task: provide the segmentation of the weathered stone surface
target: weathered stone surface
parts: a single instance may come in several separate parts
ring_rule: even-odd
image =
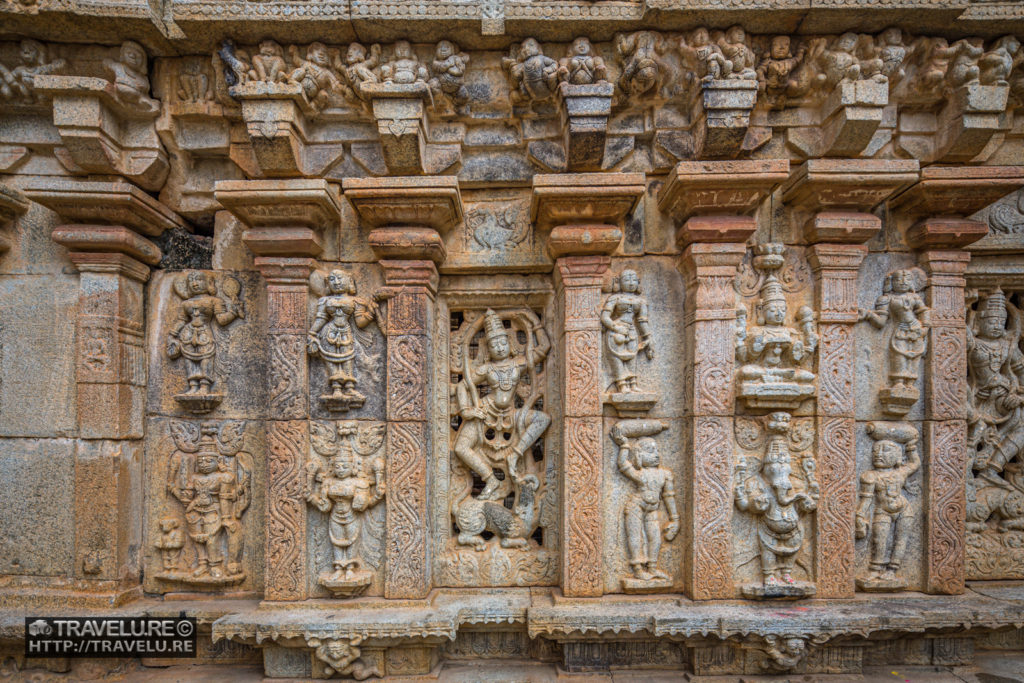
[[[929,4],[915,0],[796,2],[626,0],[553,2],[380,0],[252,3],[206,0],[0,3],[0,474],[0,676],[91,679],[665,680],[913,679],[999,681],[1019,678],[1024,569],[1024,268],[1022,78],[1021,17],[1006,2]],[[153,657],[106,661],[24,658],[24,615],[48,613],[197,616],[199,655],[189,664]]]

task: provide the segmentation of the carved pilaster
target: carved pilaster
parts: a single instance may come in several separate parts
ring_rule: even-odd
[[[216,199],[248,227],[242,239],[254,256],[254,265],[266,281],[268,360],[265,395],[270,414],[264,423],[268,447],[266,511],[266,568],[264,594],[266,600],[299,600],[307,598],[306,503],[303,490],[305,457],[309,450],[309,383],[306,345],[309,279],[321,249],[321,231],[337,224],[340,215],[336,190],[322,180],[220,181],[215,190]]]
[[[881,230],[881,220],[868,211],[917,180],[917,161],[898,162],[866,160],[811,160],[795,169],[783,189],[783,199],[794,208],[796,221],[804,221],[803,232],[810,243],[809,258],[814,275],[820,337],[816,425],[818,478],[821,492],[816,518],[815,572],[818,596],[828,598],[853,597],[854,591],[855,554],[853,521],[857,500],[856,488],[854,326],[858,321],[857,290],[858,271],[869,249],[863,244]]]
[[[688,359],[693,365],[693,381],[687,388],[687,403],[693,407],[686,423],[692,453],[701,455],[690,458],[684,486],[684,507],[691,510],[689,521],[684,524],[685,545],[692,550],[686,564],[685,589],[696,600],[734,597],[731,530],[734,445],[733,419],[735,392],[734,365],[734,335],[736,315],[734,280],[746,249],[745,243],[757,229],[753,214],[773,189],[787,177],[788,161],[722,161],[718,162],[682,162],[674,168],[658,196],[659,207],[673,216],[680,226],[676,240],[684,250],[680,266],[686,278],[685,324]]]
[[[966,404],[967,344],[966,340],[965,273],[971,256],[964,248],[988,234],[986,224],[961,218],[983,207],[997,191],[1006,192],[1007,183],[1016,182],[1016,174],[1007,168],[969,169],[931,167],[922,171],[921,181],[894,200],[893,207],[905,222],[924,217],[906,231],[908,243],[919,251],[919,262],[929,278],[926,303],[931,310],[931,336],[924,362],[925,376],[923,439],[924,514],[925,590],[930,593],[957,594],[964,591],[967,442]]]
[[[562,592],[568,597],[591,597],[603,594],[603,510],[600,502],[603,489],[603,438],[601,394],[601,285],[611,257],[622,238],[621,224],[643,194],[643,177],[637,174],[535,176],[532,214],[538,225],[553,226],[547,248],[556,262],[556,285],[564,332],[562,336],[563,455],[564,459],[563,495]]]
[[[433,399],[428,379],[431,375],[430,359],[434,357],[432,334],[435,299],[438,283],[437,265],[446,257],[440,231],[448,230],[463,217],[457,180],[450,177],[354,179],[344,181],[345,193],[364,225],[373,228],[368,240],[383,269],[387,302],[387,473],[385,564],[385,598],[424,598],[432,587],[429,549],[430,543],[427,503],[427,481]]]
[[[0,185],[0,228],[5,228],[28,210],[30,201],[17,189],[4,185]],[[7,237],[0,233],[0,258],[10,249],[10,243]]]
[[[76,326],[76,377],[80,438],[75,463],[75,577],[88,580],[109,604],[116,604],[139,592],[139,568],[132,549],[141,540],[141,529],[131,505],[142,485],[136,451],[143,436],[146,375],[143,288],[152,267],[161,261],[160,249],[138,233],[155,236],[171,228],[185,225],[174,213],[128,183],[44,179],[25,189],[30,198],[52,209],[71,224],[56,227],[51,238],[69,250],[69,258],[80,274],[79,302]]]

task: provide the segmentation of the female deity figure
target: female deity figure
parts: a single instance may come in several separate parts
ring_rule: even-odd
[[[216,406],[222,397],[211,392],[216,344],[213,327],[213,322],[224,328],[238,317],[244,319],[244,306],[239,298],[240,286],[237,280],[230,276],[223,278],[220,284],[220,296],[216,280],[201,271],[190,271],[176,278],[173,287],[175,293],[182,299],[175,322],[168,336],[166,352],[168,357],[172,359],[183,357],[186,361],[188,389],[184,394],[177,395],[176,399],[189,407],[192,412],[206,412]]]
[[[924,277],[923,272],[916,268],[896,270],[885,278],[882,295],[877,299],[874,310],[859,310],[859,317],[881,331],[891,319],[893,327],[889,344],[889,387],[881,392],[881,400],[887,412],[897,415],[904,415],[918,399],[920,393],[913,385],[918,378],[918,360],[927,350],[927,334],[930,323],[930,312],[919,293]]]
[[[363,406],[366,397],[356,389],[357,381],[355,369],[356,339],[365,347],[372,346],[372,338],[360,332],[374,321],[378,321],[378,328],[382,327],[379,306],[372,300],[356,296],[357,290],[354,280],[348,273],[333,269],[326,279],[327,292],[317,302],[315,318],[308,334],[308,351],[311,356],[323,358],[327,368],[330,393],[320,397],[329,410],[342,412]],[[312,278],[316,290],[318,279]]]
[[[636,377],[636,357],[641,350],[650,361],[654,355],[648,324],[648,308],[646,300],[642,295],[638,276],[634,270],[624,270],[613,283],[612,292],[606,301],[601,314],[601,321],[605,331],[605,338],[611,361],[613,379],[616,391],[622,393],[638,392]]]
[[[383,460],[373,460],[373,480],[366,476],[359,458],[344,444],[339,452],[330,458],[330,472],[323,472],[317,463],[311,463],[307,485],[306,500],[320,511],[330,514],[328,530],[333,550],[333,572],[322,574],[319,581],[337,595],[350,596],[363,592],[372,580],[372,572],[362,568],[362,560],[358,555],[354,546],[360,539],[364,514],[384,499],[386,492]],[[355,429],[340,428],[339,436],[348,437]]]
[[[819,495],[817,485],[812,476],[813,468],[805,462],[804,471],[808,481],[805,492],[796,490],[791,478],[792,470],[788,442],[791,416],[783,411],[769,414],[768,428],[770,435],[760,473],[752,475],[742,467],[737,473],[735,492],[735,503],[738,509],[758,517],[757,533],[763,577],[763,587],[746,587],[743,593],[748,597],[798,597],[813,594],[815,587],[795,581],[792,573],[803,542],[803,531],[801,527],[801,514],[816,510]]]

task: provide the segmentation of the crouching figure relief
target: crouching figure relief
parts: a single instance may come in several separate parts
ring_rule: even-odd
[[[735,504],[738,509],[755,517],[757,521],[756,531],[763,579],[762,585],[749,585],[742,588],[743,596],[751,598],[794,598],[812,596],[816,590],[813,584],[796,580],[793,575],[804,540],[803,522],[806,515],[816,510],[820,493],[814,474],[814,461],[809,454],[801,460],[804,483],[799,489],[795,484],[789,442],[791,417],[789,413],[776,412],[769,415],[767,425],[769,434],[765,454],[761,462],[759,472],[751,472],[744,461],[737,468],[735,483]]]
[[[383,425],[357,427],[355,423],[328,424],[313,422],[311,426],[313,449],[327,461],[326,465],[318,458],[311,459],[306,470],[305,498],[310,505],[328,515],[328,534],[332,552],[332,569],[319,575],[319,583],[337,597],[350,597],[362,594],[372,584],[374,572],[363,565],[378,566],[382,531],[381,515],[373,510],[386,496],[385,467],[383,456],[377,455],[383,444],[385,429]]]
[[[618,469],[632,484],[634,490],[626,497],[623,511],[627,552],[633,576],[622,579],[623,590],[628,593],[646,593],[672,590],[672,578],[658,567],[662,540],[672,542],[678,534],[680,521],[676,500],[674,477],[669,469],[662,467],[656,441],[651,437],[664,429],[664,425],[658,421],[644,420],[625,420],[618,423],[611,430],[611,438],[619,447],[617,462]],[[660,513],[663,504],[668,514],[668,522],[663,528]]]

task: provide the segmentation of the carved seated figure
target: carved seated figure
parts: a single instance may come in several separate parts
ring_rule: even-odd
[[[595,55],[590,41],[584,37],[578,37],[573,42],[567,56],[561,60],[558,73],[559,79],[572,85],[590,85],[606,79],[606,71],[604,60],[599,56]]]
[[[763,578],[763,587],[756,586],[743,588],[746,597],[803,597],[815,593],[812,585],[796,581],[792,575],[803,541],[801,514],[814,511],[817,507],[818,489],[810,474],[814,470],[805,464],[804,470],[808,480],[806,491],[796,490],[791,477],[792,471],[788,440],[791,417],[788,413],[778,412],[769,415],[768,428],[770,434],[760,473],[752,475],[742,467],[737,473],[735,489],[735,503],[738,509],[758,518],[757,534]]]
[[[747,330],[745,308],[738,312],[736,359],[744,364],[739,369],[739,396],[752,407],[766,407],[793,408],[806,398],[813,395],[815,374],[800,367],[805,358],[812,358],[817,346],[813,312],[806,305],[798,311],[799,331],[786,325],[787,303],[781,284],[772,273],[761,288],[761,301],[757,308],[757,325]]]
[[[765,94],[770,104],[775,108],[783,108],[788,97],[797,95],[800,88],[798,81],[792,74],[803,60],[807,50],[807,45],[802,45],[794,56],[791,51],[791,41],[789,36],[781,35],[772,38],[770,49],[762,59],[757,69],[759,87]]]
[[[861,539],[871,535],[869,576],[857,579],[857,585],[861,590],[874,591],[900,590],[906,587],[906,581],[898,575],[917,518],[904,492],[913,489],[908,480],[921,467],[917,431],[908,423],[868,423],[867,432],[875,441],[872,451],[872,469],[863,473],[860,478],[859,504],[856,515],[856,538]]]
[[[275,83],[287,80],[286,65],[281,47],[276,42],[269,40],[264,40],[259,45],[259,52],[252,57],[252,68],[249,72],[249,80],[267,83]]]
[[[727,30],[725,34],[719,41],[719,45],[728,65],[728,69],[723,69],[723,75],[728,79],[756,80],[754,53],[747,44],[746,34],[743,28],[737,24]]]
[[[514,100],[518,102],[539,102],[549,99],[554,93],[557,86],[559,65],[555,60],[543,54],[539,43],[534,38],[526,38],[518,48],[513,46],[510,56],[502,59],[503,66],[508,70]]]
[[[417,60],[409,42],[404,40],[395,42],[392,60],[380,66],[381,76],[385,83],[392,83],[400,85],[411,85],[417,83],[425,83],[429,77],[426,67]]]
[[[298,48],[294,45],[289,48],[290,59],[297,66],[288,76],[289,81],[300,85],[305,98],[314,109],[320,110],[326,107],[330,101],[330,94],[340,88],[340,81],[337,75],[332,71],[327,47],[323,43],[315,42],[309,45],[305,58],[299,57]]]
[[[707,27],[698,27],[692,31],[688,39],[680,39],[680,48],[684,55],[689,57],[697,74],[701,77],[702,82],[708,82],[723,78],[724,74],[730,73],[732,69],[732,62],[725,57],[719,45],[712,42]]]
[[[34,87],[34,79],[35,75],[53,74],[62,71],[66,65],[66,61],[60,58],[47,62],[47,48],[41,43],[34,40],[24,40],[20,43],[19,56],[22,63],[9,71],[0,64],[0,75],[2,79],[0,83],[0,98],[7,99],[19,97],[31,102],[35,100]]]
[[[141,46],[132,41],[126,41],[121,46],[118,60],[107,59],[103,61],[104,66],[114,77],[114,88],[117,99],[128,108],[141,113],[155,113],[159,108],[159,102],[149,97],[150,84],[147,72],[147,57]]]
[[[463,105],[469,100],[469,94],[465,84],[465,75],[470,55],[459,51],[456,45],[449,41],[443,40],[436,45],[434,59],[431,65],[433,75],[429,83],[435,98],[446,96],[456,105]]]

